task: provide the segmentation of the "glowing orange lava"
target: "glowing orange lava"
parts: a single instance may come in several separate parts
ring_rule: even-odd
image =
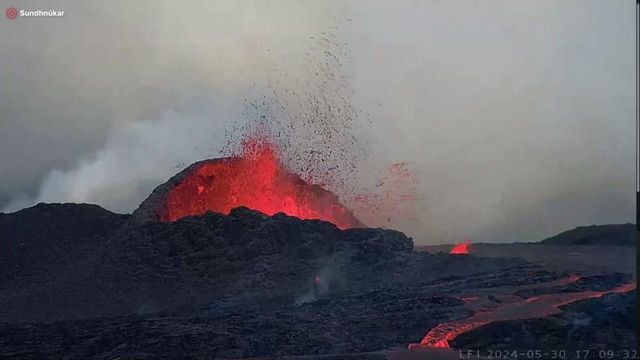
[[[464,243],[460,243],[456,245],[451,249],[450,254],[469,254],[472,250],[471,244],[470,240],[465,240],[465,242]]]
[[[409,349],[422,348],[450,348],[450,342],[462,334],[493,322],[523,319],[539,318],[561,312],[560,307],[582,300],[598,298],[608,294],[629,292],[636,288],[635,280],[607,291],[588,291],[569,293],[547,294],[530,298],[524,301],[505,304],[489,311],[483,312],[476,312],[472,317],[441,324],[431,329],[419,344],[409,344]],[[580,277],[570,276],[566,282],[576,281]]]
[[[267,141],[256,139],[247,139],[242,144],[242,153],[238,156],[212,160],[204,162],[170,190],[163,208],[159,212],[161,221],[173,221],[191,215],[198,215],[210,211],[228,214],[234,208],[244,206],[268,215],[273,215],[280,212],[303,219],[318,219],[328,221],[343,229],[363,226],[348,209],[341,204],[335,195],[319,186],[309,184],[280,164],[275,147]]]

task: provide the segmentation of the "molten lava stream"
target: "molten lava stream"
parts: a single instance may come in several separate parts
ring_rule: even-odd
[[[457,244],[451,249],[450,254],[469,254],[473,251],[470,240],[466,240],[464,241],[466,242]]]
[[[607,294],[618,293],[625,293],[636,289],[636,280],[607,291],[587,291],[575,293],[548,294],[535,297],[522,301],[506,304],[486,312],[479,312],[468,318],[438,325],[427,333],[419,344],[410,344],[409,349],[424,347],[431,348],[450,348],[450,342],[462,334],[478,328],[486,324],[498,321],[503,321],[536,318],[543,317],[561,312],[560,307],[582,300],[601,297]],[[569,282],[577,277],[570,277]]]

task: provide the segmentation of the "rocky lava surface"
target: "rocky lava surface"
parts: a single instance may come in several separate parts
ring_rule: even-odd
[[[513,258],[482,258],[471,255],[434,254],[414,251],[412,240],[396,230],[358,228],[342,230],[327,221],[297,219],[280,213],[270,216],[244,208],[232,209],[228,215],[209,212],[202,215],[185,217],[174,222],[138,221],[130,216],[115,214],[91,204],[41,204],[12,214],[0,214],[0,269],[3,280],[0,284],[0,357],[19,359],[51,359],[176,358],[195,359],[369,353],[419,342],[428,330],[442,323],[470,317],[477,309],[469,306],[468,294],[473,293],[478,307],[503,301],[490,294],[507,292],[522,299],[545,292],[543,283],[561,284],[568,274],[546,271],[542,266]],[[585,280],[567,291],[598,287],[612,287],[629,279],[622,275]],[[455,338],[455,346],[488,344],[495,340],[478,339],[475,332]],[[560,314],[555,317],[525,321],[548,321],[560,332],[568,314]],[[527,345],[528,337],[512,337],[508,346]],[[604,301],[615,301],[609,298],[589,300],[597,308]],[[615,294],[615,300],[625,304],[626,294]],[[583,339],[586,343],[593,333],[582,332]],[[615,309],[627,315],[628,305]]]

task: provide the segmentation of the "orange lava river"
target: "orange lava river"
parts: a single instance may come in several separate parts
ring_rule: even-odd
[[[492,322],[525,319],[538,318],[561,312],[560,307],[582,300],[602,297],[608,294],[629,292],[636,288],[636,280],[607,291],[589,291],[570,293],[547,294],[530,298],[525,300],[505,304],[485,312],[479,312],[468,318],[441,324],[430,330],[419,344],[409,344],[409,349],[425,347],[430,348],[450,348],[450,342],[460,335]]]

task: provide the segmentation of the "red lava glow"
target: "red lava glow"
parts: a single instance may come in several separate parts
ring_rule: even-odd
[[[498,321],[538,318],[561,312],[560,307],[579,301],[594,298],[599,298],[607,294],[632,292],[636,287],[636,280],[607,291],[589,291],[570,293],[547,294],[514,303],[508,303],[486,312],[478,312],[469,318],[441,324],[430,330],[419,344],[409,344],[409,349],[422,348],[450,348],[450,342],[463,333],[476,329],[486,324]],[[567,281],[576,281],[574,276]]]
[[[251,138],[242,142],[242,153],[237,156],[207,161],[198,167],[170,191],[160,212],[160,221],[173,221],[191,215],[198,215],[210,211],[228,214],[234,208],[244,206],[268,215],[273,215],[280,212],[303,219],[318,219],[328,221],[343,229],[363,226],[348,209],[341,204],[336,196],[317,185],[311,185],[286,169],[279,161],[275,147],[266,140]]]
[[[451,249],[450,254],[468,254],[473,251],[470,240],[465,240],[465,242],[464,243],[460,243],[456,245]]]

